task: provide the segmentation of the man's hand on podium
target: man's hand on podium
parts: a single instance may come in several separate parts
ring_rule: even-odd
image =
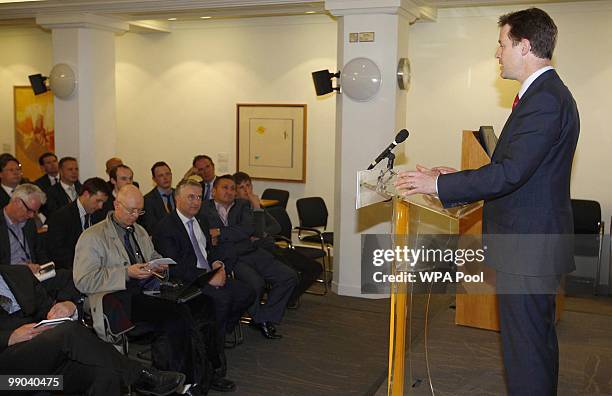
[[[407,196],[418,194],[437,194],[437,179],[440,174],[445,174],[455,172],[457,171],[455,169],[448,167],[436,167],[430,169],[418,164],[415,171],[404,171],[399,173],[395,183],[395,186],[402,195]]]

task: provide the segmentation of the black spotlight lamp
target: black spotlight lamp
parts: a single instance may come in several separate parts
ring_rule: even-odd
[[[36,75],[32,75],[28,76],[31,85],[35,95],[43,94],[49,90],[45,82],[48,78],[40,74],[34,74]]]
[[[321,70],[312,73],[312,75],[316,93],[317,96],[325,95],[333,92],[334,90],[339,91],[340,87],[339,86],[335,87],[332,86],[332,78],[340,78],[340,70],[336,73],[332,73],[327,70]]]

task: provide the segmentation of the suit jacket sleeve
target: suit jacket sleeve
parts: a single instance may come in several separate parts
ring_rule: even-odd
[[[254,234],[255,230],[253,214],[252,210],[246,202],[236,201],[235,207],[231,209],[228,216],[229,220],[229,225],[220,228],[219,242],[241,242],[249,239]]]
[[[17,269],[11,271],[13,277],[11,282],[6,278],[10,275],[3,274],[7,283],[16,283],[20,290],[12,290],[15,297],[23,309],[27,306],[34,310],[25,317],[16,316],[4,317],[0,322],[0,353],[7,347],[9,339],[14,330],[24,324],[44,319],[52,306],[53,302],[40,282],[38,282],[28,269],[19,272]]]
[[[69,218],[62,218],[59,213],[51,215],[47,223],[48,225],[48,229],[46,236],[47,251],[55,263],[57,268],[63,268],[72,269],[74,256],[74,247],[69,240],[69,236],[71,232],[69,225]],[[62,211],[66,215],[70,215],[63,211]]]
[[[544,92],[537,92],[530,99],[530,106],[527,111],[517,114],[513,122],[515,126],[501,158],[495,158],[492,162],[478,169],[459,172],[438,176],[438,194],[441,201],[446,208],[480,200],[487,200],[506,195],[516,190],[528,180],[542,162],[553,146],[559,142],[561,128],[560,109],[559,99],[550,93]]]
[[[82,234],[77,243],[75,250],[75,256],[73,273],[73,277],[76,288],[81,292],[85,294],[92,294],[102,292],[111,292],[125,289],[126,282],[128,278],[126,267],[108,262],[110,257],[103,244],[102,238],[90,228]]]
[[[156,250],[165,257],[173,258],[178,264],[170,266],[170,274],[172,278],[177,278],[186,281],[192,281],[203,271],[197,268],[195,254],[190,254],[189,247],[183,241],[178,229],[173,224],[169,224],[170,216],[160,222],[153,233],[153,243]]]

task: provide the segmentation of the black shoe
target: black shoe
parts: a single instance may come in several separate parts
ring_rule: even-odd
[[[268,339],[278,339],[282,338],[282,335],[276,333],[276,329],[274,325],[272,323],[268,322],[263,322],[258,324],[254,324],[255,327],[259,328],[263,336]]]
[[[181,395],[188,396],[203,396],[207,394],[202,392],[202,388],[196,385],[191,385],[191,387]]]
[[[213,379],[210,385],[210,389],[220,392],[231,392],[235,390],[236,386],[234,382],[225,378],[221,377],[219,378]]]
[[[177,372],[161,371],[151,367],[145,367],[140,372],[139,377],[133,385],[133,386],[139,393],[160,396],[168,395],[174,392],[178,389],[182,387],[185,379],[185,375]]]

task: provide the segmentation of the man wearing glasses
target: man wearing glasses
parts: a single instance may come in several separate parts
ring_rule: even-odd
[[[115,317],[115,324],[122,324],[122,330],[126,331],[134,324],[138,326],[143,323],[152,328],[156,335],[152,348],[153,366],[181,372],[187,376],[186,383],[195,384],[190,390],[191,394],[205,393],[207,384],[203,382],[208,345],[204,343],[197,329],[208,319],[203,317],[210,312],[210,302],[202,295],[182,304],[157,298],[143,293],[154,287],[157,279],[147,263],[161,257],[155,250],[146,230],[136,222],[139,216],[144,215],[144,199],[138,188],[132,185],[125,185],[119,190],[113,203],[114,209],[107,214],[106,219],[90,227],[81,234],[76,246],[73,272],[76,288],[88,296],[96,332],[100,338],[113,341],[105,326],[104,315],[124,313],[121,317]]]
[[[46,195],[38,186],[27,183],[15,187],[9,202],[4,208],[0,217],[0,265],[27,265],[33,274],[37,275],[41,265],[49,261],[41,239],[37,232],[34,219],[37,215],[40,208],[46,201]],[[51,297],[56,297],[59,290],[74,288],[70,271],[65,271],[56,270],[56,276],[42,282]]]

